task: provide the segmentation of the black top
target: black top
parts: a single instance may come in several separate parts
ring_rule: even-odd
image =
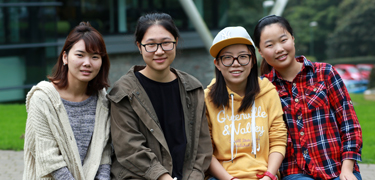
[[[134,72],[137,78],[145,90],[151,102],[156,113],[169,148],[173,161],[173,167],[172,178],[177,177],[178,179],[182,179],[182,175],[184,160],[186,145],[187,142],[186,137],[184,119],[184,113],[182,107],[179,89],[178,78],[170,82],[164,83],[154,81],[148,78],[139,72]]]

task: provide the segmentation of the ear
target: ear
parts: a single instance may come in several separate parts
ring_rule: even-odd
[[[214,60],[214,63],[216,67],[219,71],[221,71],[219,61],[216,60],[216,57]]]
[[[139,50],[140,54],[142,54],[142,50],[141,45],[139,42],[137,42],[137,46]]]
[[[257,48],[260,55],[264,58],[261,50],[259,49],[261,48]]]
[[[293,35],[292,38],[294,47],[295,45],[295,39]]]
[[[178,43],[178,38],[176,38],[176,45],[175,43],[176,47]]]
[[[65,50],[63,53],[63,57],[62,58],[63,64],[68,64],[68,59],[67,58],[68,56]]]

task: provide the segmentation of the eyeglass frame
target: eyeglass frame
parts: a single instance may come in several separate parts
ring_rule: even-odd
[[[231,55],[225,55],[219,56],[219,60],[220,59],[222,64],[226,67],[229,67],[233,65],[235,60],[237,60],[238,64],[242,65],[240,66],[245,66],[249,64],[252,59],[252,55],[250,54],[242,54],[238,55],[237,57],[235,57]],[[243,56],[241,55],[247,55],[249,57],[249,61],[245,64],[241,64],[239,60],[238,59],[239,56]],[[223,57],[226,56],[231,56],[233,59],[231,64],[229,65],[225,65],[223,62],[222,57]]]
[[[157,51],[159,46],[160,46],[163,51],[170,51],[174,49],[175,47],[176,41],[166,41],[168,42],[156,43],[152,43],[144,44],[140,43],[145,49],[145,51],[150,53],[155,52]],[[147,45],[151,45],[149,44],[156,44],[157,47],[155,51],[148,51],[146,47]],[[172,49],[166,50],[164,49],[162,45],[164,43],[172,43],[173,45]]]

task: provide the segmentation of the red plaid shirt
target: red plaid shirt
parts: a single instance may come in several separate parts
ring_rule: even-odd
[[[283,108],[285,121],[288,128],[288,138],[286,154],[280,168],[282,176],[294,174],[308,174],[315,178],[330,179],[340,176],[342,161],[346,159],[352,159],[361,162],[362,136],[361,129],[349,95],[343,81],[331,64],[321,63],[313,63],[302,56],[295,59],[304,64],[301,70],[294,79],[293,82],[283,80],[279,73],[273,69],[270,73],[265,75],[277,88]],[[357,161],[355,164],[355,170],[359,172]]]

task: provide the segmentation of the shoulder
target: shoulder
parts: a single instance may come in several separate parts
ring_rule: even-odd
[[[175,72],[180,80],[183,84],[186,90],[189,91],[197,89],[202,89],[203,91],[203,87],[200,81],[193,76],[183,71],[182,71],[175,69],[171,68],[172,72]]]
[[[33,86],[31,90],[27,93],[26,100],[26,109],[28,110],[30,107],[30,102],[33,101],[39,103],[43,101],[44,102],[50,103],[57,107],[61,104],[61,101],[60,96],[56,89],[54,87],[51,82],[43,81],[42,81],[37,84],[38,85]]]
[[[135,83],[139,80],[136,77],[132,67],[132,69],[128,71],[128,73],[124,75],[118,80],[114,83],[113,87],[107,95],[107,97],[109,100],[117,103],[118,102],[125,97],[132,93],[137,86],[137,83]]]

